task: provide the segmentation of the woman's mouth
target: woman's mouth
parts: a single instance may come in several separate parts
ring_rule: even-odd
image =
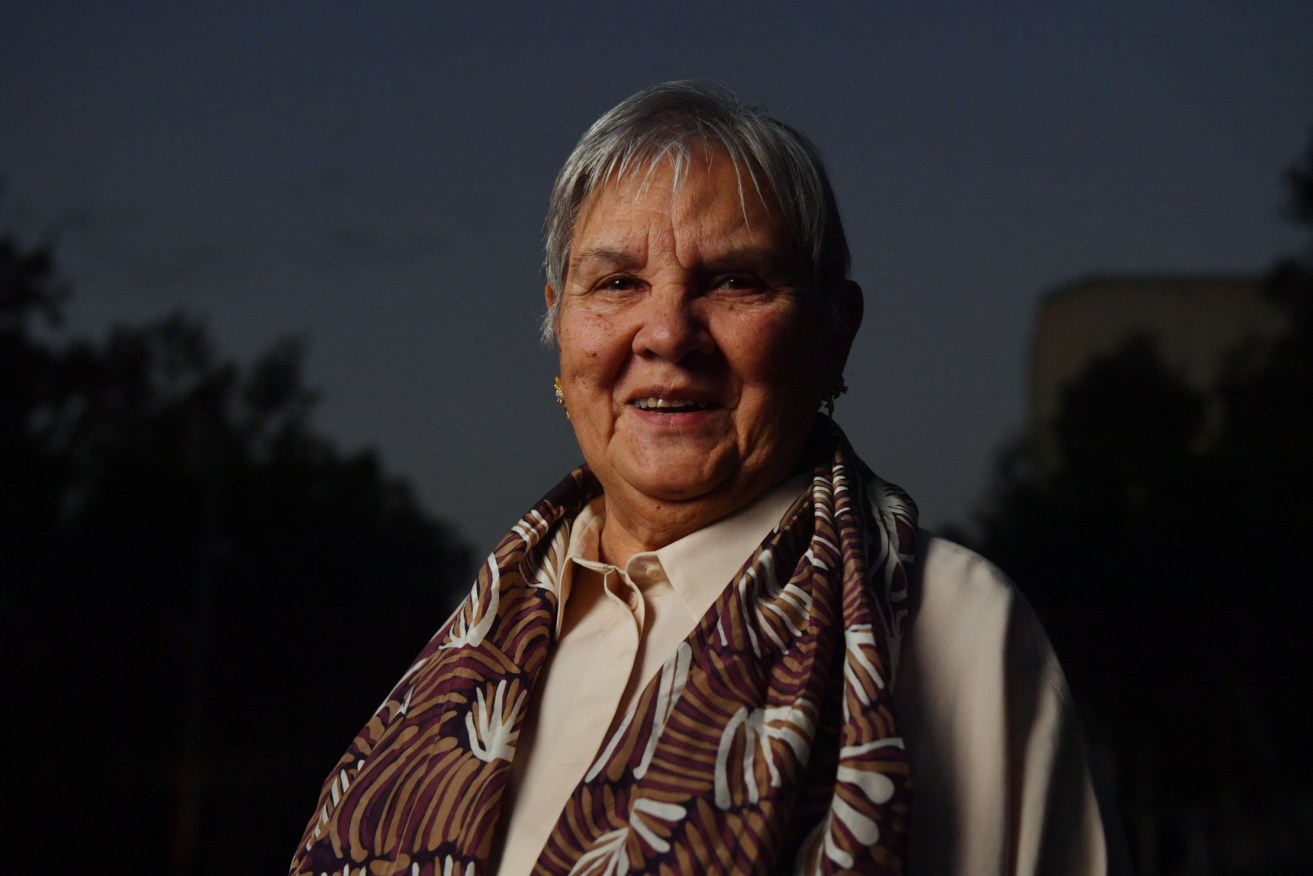
[[[655,397],[635,399],[631,404],[643,411],[662,413],[685,413],[706,410],[709,406],[692,401],[680,399],[670,399]]]

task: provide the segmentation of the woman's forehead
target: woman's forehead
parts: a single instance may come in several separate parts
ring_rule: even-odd
[[[648,209],[665,209],[693,203],[736,202],[741,216],[745,221],[768,216],[778,218],[781,213],[776,199],[769,188],[745,161],[736,160],[724,147],[714,146],[704,149],[700,144],[695,148],[677,152],[669,150],[641,163],[611,169],[585,196],[578,211],[575,226],[577,232],[586,216],[605,200],[611,209],[623,209],[628,205]]]
[[[683,175],[669,159],[610,181],[585,201],[577,219],[570,261],[573,266],[596,253],[611,253],[635,247],[646,248],[653,234],[679,240],[685,246],[692,244],[718,249],[747,248],[793,250],[773,199],[762,195],[727,155],[723,153],[685,169]]]
[[[651,156],[618,156],[596,180],[585,194],[579,209],[580,217],[588,206],[607,193],[622,194],[637,202],[642,201],[654,189],[671,200],[683,191],[691,179],[703,179],[710,176],[722,190],[731,188],[746,216],[750,200],[754,200],[768,213],[778,213],[776,200],[762,176],[752,165],[751,161],[735,155],[724,146],[713,141],[694,140],[690,142],[667,144]]]

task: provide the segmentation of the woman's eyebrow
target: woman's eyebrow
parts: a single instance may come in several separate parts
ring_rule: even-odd
[[[741,269],[748,267],[779,275],[793,275],[798,273],[800,267],[797,259],[775,247],[750,246],[732,248],[721,252],[712,253],[705,258],[705,267],[712,270],[724,270]]]
[[[615,268],[631,267],[637,260],[636,256],[629,252],[608,247],[591,247],[580,252],[578,256],[570,262],[569,269],[571,273],[580,268],[597,264],[604,267]]]
[[[798,259],[776,247],[765,247],[754,245],[745,245],[707,254],[702,260],[701,269],[707,271],[752,270],[782,277],[796,277],[802,268]],[[582,250],[568,265],[570,275],[580,271],[613,270],[629,270],[641,265],[642,258],[633,252],[608,246],[596,246]]]

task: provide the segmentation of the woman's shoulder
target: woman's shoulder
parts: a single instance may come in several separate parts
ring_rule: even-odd
[[[961,646],[972,644],[989,648],[1004,647],[1009,639],[1014,647],[1021,642],[1027,643],[1032,657],[1052,654],[1047,638],[1029,605],[1013,583],[995,564],[969,548],[921,529],[918,533],[917,557],[909,580],[912,621],[920,635],[947,641],[935,644],[938,650],[954,642]]]
[[[994,742],[1006,748],[1009,735],[1043,712],[1064,722],[1075,722],[1075,713],[1061,665],[1039,620],[1018,589],[997,566],[969,548],[922,531],[917,563],[909,578],[909,612],[902,639],[896,695],[927,723],[927,733],[946,733],[946,743],[966,732],[978,736],[989,727],[998,735]]]
[[[989,560],[971,549],[927,530],[919,529],[915,575],[925,586],[953,590],[955,595],[987,600],[1009,600],[1015,596],[1016,588],[1003,572]]]
[[[1121,871],[1109,859],[1119,848],[1114,817],[1101,814],[1079,725],[1062,670],[1038,619],[1016,587],[995,565],[969,548],[921,531],[916,565],[909,579],[910,608],[898,664],[895,703],[917,789],[917,805],[913,808],[912,859],[917,873],[1060,872],[1087,874]]]

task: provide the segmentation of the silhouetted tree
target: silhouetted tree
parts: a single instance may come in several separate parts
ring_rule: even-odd
[[[982,549],[1014,577],[1047,624],[1066,665],[1089,729],[1113,760],[1127,821],[1145,872],[1296,872],[1313,852],[1313,762],[1304,754],[1313,714],[1299,671],[1310,663],[1306,625],[1313,605],[1301,559],[1313,531],[1313,245],[1275,267],[1265,282],[1265,292],[1290,318],[1285,335],[1235,350],[1216,390],[1202,395],[1191,390],[1162,363],[1150,338],[1137,338],[1092,365],[1065,390],[1054,430],[1061,466],[1050,473],[1035,471],[1023,445],[1002,455],[989,505],[981,517]],[[1313,149],[1291,173],[1293,218],[1313,231]],[[1191,842],[1208,860],[1189,860]]]
[[[220,357],[200,322],[177,315],[139,326],[115,328],[103,341],[63,337],[59,329],[67,297],[47,250],[0,239],[0,633],[8,716],[3,775],[8,866],[27,872],[275,872],[284,865],[324,776],[365,716],[453,606],[465,582],[467,555],[447,529],[424,514],[406,484],[387,476],[373,453],[342,454],[309,424],[315,396],[303,385],[301,344],[282,341],[245,368]]]

